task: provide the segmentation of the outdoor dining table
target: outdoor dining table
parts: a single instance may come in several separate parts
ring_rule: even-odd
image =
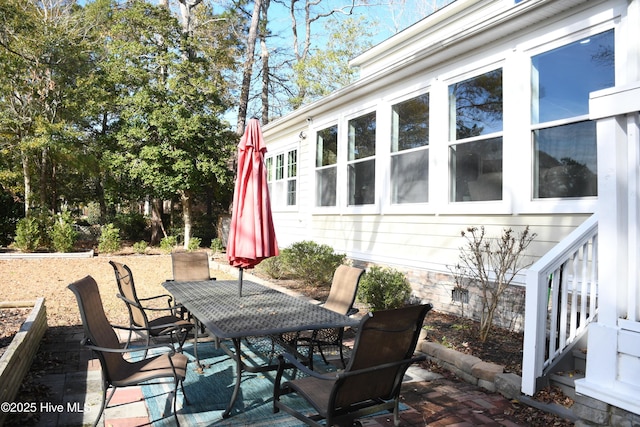
[[[284,334],[302,331],[353,326],[358,325],[359,321],[324,308],[307,300],[281,292],[273,288],[244,280],[242,296],[238,292],[238,282],[233,280],[183,282],[167,281],[162,284],[166,290],[190,312],[198,322],[204,325],[215,337],[222,347],[236,362],[236,381],[231,399],[222,417],[229,417],[240,390],[242,371],[257,372],[277,369],[277,363],[256,367],[244,362],[241,350],[241,340],[250,337],[278,337]],[[199,324],[195,327],[196,334],[194,347],[196,359],[199,363],[197,352]],[[233,346],[232,350],[221,340],[231,340]]]

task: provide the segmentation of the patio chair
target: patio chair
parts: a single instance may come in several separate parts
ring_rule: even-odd
[[[120,293],[116,296],[126,304],[129,315],[129,334],[125,348],[129,347],[133,332],[143,332],[146,337],[146,346],[150,344],[151,340],[162,337],[169,337],[172,343],[176,343],[180,352],[189,332],[194,325],[190,322],[181,318],[177,313],[180,307],[172,304],[173,298],[169,293],[146,298],[138,298],[132,273],[128,266],[114,261],[109,261],[114,270],[117,284]],[[144,305],[165,298],[167,301],[167,307],[157,307]],[[151,319],[146,312],[159,314],[159,316]]]
[[[211,277],[210,272],[209,261],[207,252],[172,252],[171,255],[172,262],[173,280],[177,282],[190,281],[205,281],[210,280],[215,281],[216,277]],[[193,320],[192,314],[185,309],[181,309],[180,313],[181,317]],[[204,334],[204,327],[202,324],[200,328]]]
[[[337,313],[350,316],[357,313],[358,309],[353,307],[355,300],[360,279],[364,273],[363,269],[345,265],[341,265],[335,270],[329,294],[326,301],[322,306]],[[298,344],[308,345],[318,348],[320,354],[324,362],[328,362],[322,347],[337,347],[339,352],[342,368],[346,367],[343,350],[344,327],[336,329],[322,329],[300,334],[298,338]]]
[[[284,411],[310,426],[352,426],[357,418],[384,410],[394,413],[394,425],[399,426],[399,398],[402,381],[407,368],[413,363],[424,360],[425,356],[414,357],[413,355],[426,314],[432,308],[431,304],[409,306],[394,310],[378,311],[363,318],[359,326],[352,355],[345,370],[338,372],[322,374],[311,370],[289,353],[279,356],[279,364],[274,387],[274,412]],[[295,393],[306,400],[318,413],[308,415],[310,411],[305,408],[302,413],[281,400],[281,395]],[[295,368],[307,376],[282,383],[283,375],[288,363],[293,364]],[[324,419],[325,423],[319,423]]]
[[[84,330],[84,337],[81,343],[95,352],[100,362],[102,370],[102,405],[93,426],[97,425],[117,388],[138,385],[142,383],[150,384],[150,381],[160,379],[172,379],[174,384],[173,397],[173,412],[177,425],[179,423],[176,412],[176,402],[178,386],[181,388],[185,404],[189,403],[184,390],[183,382],[185,378],[188,358],[182,354],[176,353],[173,347],[165,345],[161,346],[145,347],[145,351],[151,348],[168,347],[168,351],[149,358],[145,357],[136,361],[129,361],[124,358],[124,354],[132,351],[122,348],[113,327],[109,323],[104,310],[97,284],[90,275],[67,286],[76,296]],[[107,398],[107,391],[110,386],[112,390]]]
[[[217,280],[214,278],[210,277],[210,270],[208,256],[207,252],[171,252],[172,263],[173,279],[175,281],[196,281]]]

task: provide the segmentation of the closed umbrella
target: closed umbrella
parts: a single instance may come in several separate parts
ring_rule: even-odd
[[[264,158],[266,148],[258,120],[253,118],[249,121],[238,147],[238,168],[233,201],[232,215],[227,246],[227,255],[230,265],[239,268],[239,293],[242,294],[242,275],[244,269],[252,268],[259,264],[262,260],[279,254],[272,217]]]

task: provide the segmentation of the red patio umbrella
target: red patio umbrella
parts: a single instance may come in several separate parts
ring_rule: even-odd
[[[266,148],[258,120],[252,117],[248,124],[238,146],[238,168],[233,201],[232,215],[227,245],[227,255],[230,265],[239,268],[239,293],[242,294],[242,275],[244,269],[254,267],[264,259],[279,255],[272,217],[264,157]]]

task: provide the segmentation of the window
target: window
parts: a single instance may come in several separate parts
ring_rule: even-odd
[[[371,204],[375,204],[375,154],[376,146],[375,142],[376,126],[376,113],[372,112],[348,121],[348,157],[347,161],[348,181],[348,206],[355,206]]]
[[[335,125],[317,132],[316,145],[316,206],[336,206],[337,166],[337,141],[338,127]]]
[[[596,124],[587,120],[589,92],[615,86],[614,31],[610,30],[532,57],[532,112],[534,156],[534,198],[571,198],[597,195]]]
[[[450,111],[450,140],[455,141],[450,147],[451,193],[450,200],[456,202],[502,200],[502,170],[503,166],[502,137],[503,124],[502,69],[498,69],[454,84],[449,86]]]
[[[287,206],[295,206],[297,203],[297,150],[295,149],[264,159],[267,172],[267,178],[272,206],[275,208]]]
[[[425,94],[392,106],[391,171],[391,202],[395,204],[428,202],[429,149],[429,94]]]
[[[287,206],[296,206],[297,174],[297,150],[293,150],[288,152],[287,157]]]

